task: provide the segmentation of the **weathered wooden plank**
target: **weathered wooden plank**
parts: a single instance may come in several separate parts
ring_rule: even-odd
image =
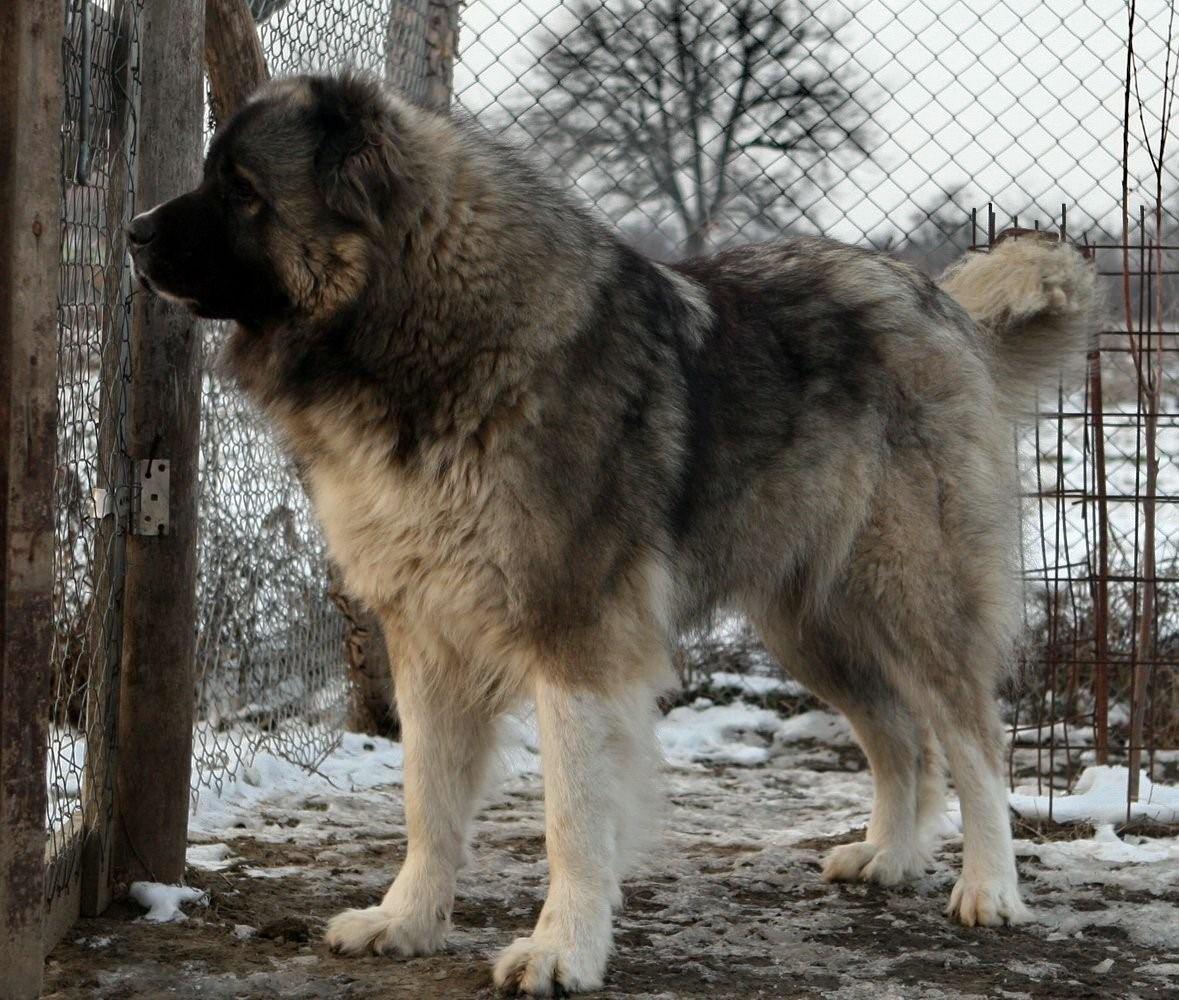
[[[60,259],[60,125],[62,102],[61,42],[64,10],[58,0],[28,0],[0,5],[0,970],[0,999],[21,1000],[39,995],[42,979],[44,927],[45,777],[52,635],[53,476],[55,447],[57,342],[56,292]]]

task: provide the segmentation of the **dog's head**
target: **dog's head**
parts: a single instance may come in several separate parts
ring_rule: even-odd
[[[208,153],[199,187],[133,218],[126,232],[136,272],[148,289],[182,302],[198,315],[256,325],[301,318],[324,319],[346,308],[361,292],[388,241],[380,239],[393,217],[409,209],[412,196],[397,113],[374,83],[360,77],[298,77],[273,81],[263,86],[216,134]]]

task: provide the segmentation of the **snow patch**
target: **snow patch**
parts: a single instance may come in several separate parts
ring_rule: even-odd
[[[777,713],[750,705],[740,700],[728,705],[681,706],[672,710],[658,726],[659,739],[669,762],[677,767],[698,763],[725,763],[749,766],[764,764],[769,758],[769,746],[784,721]]]
[[[129,890],[130,898],[149,911],[141,919],[152,922],[163,922],[180,921],[188,918],[180,908],[184,903],[192,903],[203,906],[208,906],[208,897],[203,890],[188,886],[139,881],[131,884]]]
[[[1017,790],[1009,796],[1010,806],[1023,817],[1031,819],[1051,819],[1063,823],[1088,822],[1096,825],[1123,822],[1127,817],[1128,768],[1119,766],[1100,765],[1086,768],[1077,782],[1073,793],[1055,794],[1050,801],[1048,796]],[[1129,803],[1129,819],[1148,820],[1164,824],[1179,823],[1179,787],[1155,785],[1143,771],[1140,776],[1140,789],[1138,802]]]
[[[715,705],[701,698],[695,705],[674,708],[658,726],[658,735],[668,760],[674,767],[701,763],[755,766],[766,763],[775,747],[804,740],[811,740],[836,745],[845,745],[851,742],[851,729],[841,716],[818,710],[808,711],[785,719],[771,710],[757,707],[740,700],[727,705]]]
[[[783,721],[776,738],[783,743],[811,740],[835,746],[844,746],[853,745],[854,741],[850,725],[842,715],[820,710],[803,712]]]
[[[403,783],[403,757],[402,745],[382,738],[345,733],[338,748],[327,757],[315,771],[310,773],[301,765],[266,751],[258,752],[250,766],[241,769],[233,781],[227,782],[219,794],[201,794],[190,814],[189,833],[193,840],[221,839],[227,832],[262,829],[268,824],[262,810],[263,805],[286,808],[301,807],[313,812],[320,805],[328,808],[328,801],[316,799],[329,793],[354,792]]]
[[[762,697],[772,694],[781,694],[789,696],[802,696],[808,693],[804,687],[791,679],[717,671],[710,674],[708,684],[714,688],[735,688],[755,697]]]
[[[195,844],[188,847],[186,853],[186,861],[189,865],[206,870],[218,871],[230,866],[236,859],[228,845],[221,843],[212,843],[208,844]]]

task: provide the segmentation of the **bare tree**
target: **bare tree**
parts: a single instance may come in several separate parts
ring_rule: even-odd
[[[608,214],[633,230],[637,212],[659,225],[673,219],[683,251],[693,256],[745,227],[778,230],[799,216],[803,192],[812,189],[823,159],[836,151],[863,158],[867,113],[841,80],[836,29],[824,26],[798,0],[625,0],[607,5],[585,0],[573,9],[577,20],[568,30],[552,32],[535,76],[525,80],[530,91],[541,94],[522,121],[579,186],[589,191]]]

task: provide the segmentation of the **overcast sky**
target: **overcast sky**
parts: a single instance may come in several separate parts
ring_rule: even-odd
[[[1033,204],[1044,218],[1068,202],[1077,229],[1117,226],[1121,181],[1122,110],[1127,12],[1122,0],[973,0],[830,0],[815,7],[815,16],[825,24],[851,18],[839,37],[844,51],[832,57],[846,60],[882,140],[872,160],[843,171],[825,190],[815,215],[829,234],[850,240],[875,239],[909,225],[915,212],[946,200],[943,192],[964,188],[964,202],[975,205],[993,197],[1004,212],[1026,213]],[[460,103],[490,119],[528,84],[545,29],[560,30],[569,23],[569,8],[552,0],[473,0],[465,5],[455,84]],[[1165,0],[1140,0],[1135,40],[1142,97],[1147,109],[1147,129],[1156,145],[1169,7]],[[1153,191],[1152,170],[1135,112],[1130,156],[1132,183]],[[1168,190],[1174,189],[1176,159],[1168,154]]]

